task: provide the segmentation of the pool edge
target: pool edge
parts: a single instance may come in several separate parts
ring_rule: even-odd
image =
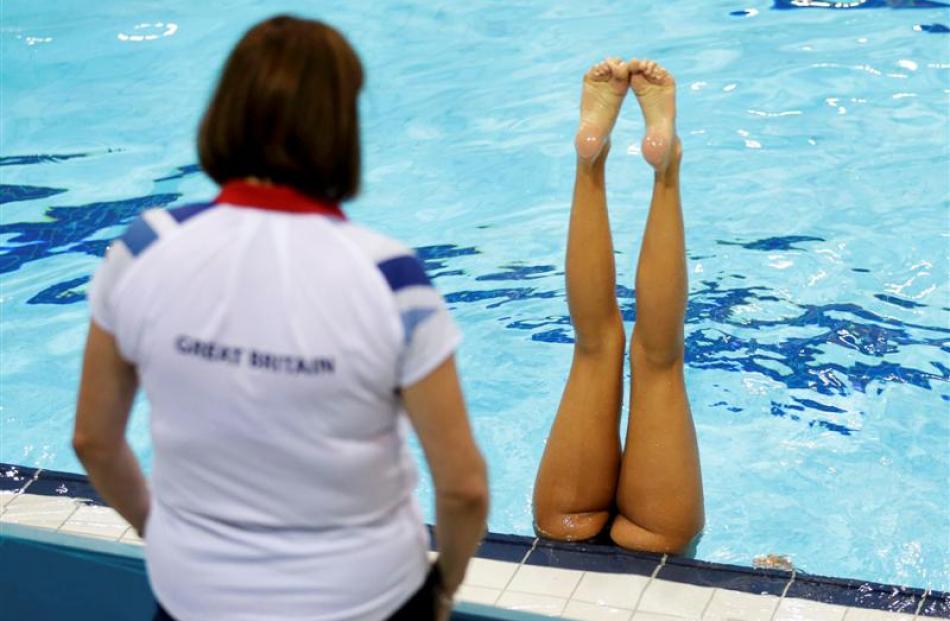
[[[915,617],[950,618],[950,593],[921,588],[810,574],[803,572],[749,567],[716,563],[685,557],[634,552],[599,543],[565,543],[525,536],[488,532],[475,556],[481,559],[560,570],[632,575],[698,587],[805,600],[850,608],[877,610]],[[84,474],[25,467],[14,464],[0,463],[0,494],[68,498],[87,506],[107,507]],[[5,535],[26,538],[118,555],[142,557],[142,546],[118,537],[114,541],[3,521],[8,500],[0,511],[0,529]]]

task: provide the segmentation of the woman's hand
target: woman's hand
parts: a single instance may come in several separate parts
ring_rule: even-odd
[[[436,591],[444,596],[439,603],[440,619],[447,618],[446,611],[451,611],[451,596],[463,581],[468,563],[475,552],[485,530],[488,507],[488,487],[485,463],[473,439],[453,357],[452,356],[423,379],[403,390],[403,400],[424,452],[431,472],[435,490],[436,518],[436,540],[438,544],[438,569],[441,578]]]
[[[146,526],[148,518],[148,513],[147,510],[145,514],[142,518],[140,523],[136,524],[132,523],[131,525],[140,539],[145,540],[146,534]]]
[[[436,621],[449,621],[452,611],[454,602],[452,598],[447,596],[440,588],[436,590]]]
[[[457,586],[447,587],[444,578],[441,566],[437,560],[432,566],[430,571],[432,572],[430,577],[434,580],[433,589],[435,616],[435,621],[449,621],[454,605],[454,594],[457,590]]]
[[[149,491],[137,459],[125,439],[125,431],[138,383],[136,369],[121,357],[114,337],[93,322],[90,327],[86,345],[73,438],[74,449],[99,494],[142,535],[149,508]]]

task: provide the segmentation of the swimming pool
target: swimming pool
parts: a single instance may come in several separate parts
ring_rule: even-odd
[[[416,2],[325,2],[319,14],[351,36],[367,67],[368,83],[362,109],[365,137],[364,192],[348,213],[417,247],[466,334],[460,362],[477,435],[490,462],[494,503],[489,527],[496,532],[530,533],[530,488],[571,357],[562,270],[580,75],[603,54],[654,55],[672,69],[680,85],[680,129],[686,151],[683,188],[691,277],[687,333],[688,380],[703,460],[708,524],[697,557],[746,565],[759,554],[787,554],[804,571],[950,590],[950,482],[948,236],[947,104],[950,91],[947,8],[859,10],[733,2],[692,0],[641,7],[610,2]],[[83,290],[106,243],[145,207],[206,199],[215,189],[195,168],[194,129],[222,57],[247,26],[273,11],[266,2],[230,2],[227,17],[185,1],[33,4],[6,0],[2,10],[0,277],[0,354],[0,461],[79,472],[68,443],[87,313]],[[608,174],[610,207],[618,257],[618,292],[629,326],[634,316],[632,285],[637,243],[644,221],[651,174],[635,152],[640,130],[639,113],[629,101],[617,126]],[[130,432],[133,446],[148,466],[147,407],[138,403]],[[316,17],[308,2],[282,2],[282,9]],[[428,507],[432,489],[424,480],[419,493]]]

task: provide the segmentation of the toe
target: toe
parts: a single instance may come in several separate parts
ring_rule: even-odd
[[[656,75],[657,81],[665,85],[673,84],[674,81],[673,77],[668,70],[661,66],[658,66]]]
[[[609,65],[605,62],[602,62],[595,65],[589,70],[587,75],[591,78],[598,80],[602,80],[609,75],[610,71]]]
[[[629,67],[619,59],[611,59],[611,69],[613,77],[620,80],[627,80],[629,73]]]

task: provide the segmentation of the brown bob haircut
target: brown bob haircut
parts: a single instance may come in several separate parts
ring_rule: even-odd
[[[230,55],[199,129],[198,144],[200,163],[205,172],[220,185],[228,181],[251,177],[291,187],[314,198],[335,202],[353,197],[358,191],[360,180],[360,149],[357,98],[363,82],[363,70],[357,55],[342,34],[324,23],[288,16],[277,16],[260,23],[247,32]]]

